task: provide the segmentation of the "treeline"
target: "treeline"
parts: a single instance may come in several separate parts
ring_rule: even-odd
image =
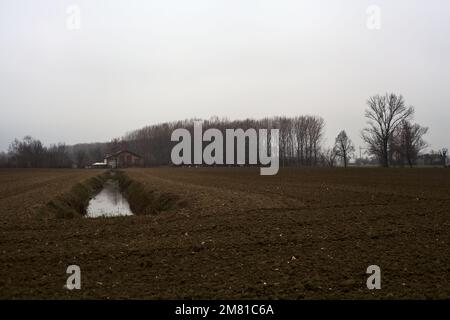
[[[343,129],[336,137],[334,144],[330,147],[324,147],[323,142],[325,123],[323,118],[315,116],[279,117],[266,118],[259,120],[249,119],[231,121],[225,118],[221,119],[214,117],[203,122],[203,129],[216,128],[224,134],[226,129],[279,129],[280,139],[280,149],[279,154],[281,166],[335,166],[339,163],[346,167],[353,157],[356,164],[378,164],[386,167],[393,166],[412,166],[417,165],[422,153],[428,146],[423,138],[429,129],[413,122],[415,109],[411,106],[407,106],[403,96],[392,93],[384,95],[376,95],[368,98],[365,113],[368,126],[362,130],[361,136],[367,147],[365,153],[369,158],[355,158],[355,148],[353,142]],[[112,144],[114,150],[128,149],[142,155],[147,165],[163,165],[170,164],[170,152],[174,144],[170,141],[171,133],[178,128],[187,128],[193,135],[193,126],[195,119],[160,124],[145,127],[127,134],[123,138],[114,140]],[[447,166],[447,149],[443,148],[430,154],[440,154],[441,165]],[[425,165],[432,162],[422,160],[430,157],[421,158],[421,164]]]
[[[83,144],[68,146],[61,144],[44,147],[40,141],[30,137],[25,137],[22,141],[16,140],[10,145],[8,154],[0,155],[0,166],[21,167],[76,167],[80,168],[88,166],[95,162],[103,161],[106,154],[110,154],[122,150],[128,150],[143,156],[145,165],[150,166],[171,165],[171,151],[176,142],[171,141],[172,132],[178,128],[185,128],[193,134],[194,122],[199,118],[153,125],[128,133],[124,137],[113,140],[109,143]],[[325,163],[322,151],[322,142],[324,133],[325,123],[321,117],[313,116],[299,116],[290,118],[286,117],[275,117],[258,120],[250,119],[232,121],[225,118],[220,119],[216,117],[203,121],[202,126],[204,131],[210,128],[219,129],[224,135],[226,129],[271,129],[279,129],[280,136],[279,145],[280,165],[285,166],[291,165],[314,166]]]
[[[331,147],[324,147],[325,120],[319,116],[273,117],[261,119],[230,120],[225,118],[213,117],[202,122],[203,131],[212,128],[220,130],[225,137],[225,129],[268,129],[279,129],[279,166],[327,166],[332,167],[340,163],[346,167],[353,158],[356,165],[371,165],[378,164],[386,167],[393,166],[435,165],[439,162],[446,167],[448,155],[445,148],[423,155],[423,150],[429,146],[423,138],[429,129],[413,122],[414,108],[407,105],[402,95],[391,94],[377,95],[368,98],[365,113],[367,127],[362,130],[361,136],[367,147],[365,153],[368,157],[355,157],[355,148],[351,139],[344,130],[339,133]],[[185,128],[193,135],[195,121],[201,119],[191,119],[151,125],[128,133],[121,138],[115,139],[108,143],[96,143],[67,146],[63,143],[46,147],[38,140],[26,136],[22,141],[16,140],[11,144],[8,153],[0,153],[0,167],[74,167],[83,168],[95,162],[102,162],[106,155],[122,150],[129,150],[142,156],[146,166],[171,165],[171,151],[176,142],[171,141],[172,132],[179,128]]]
[[[11,167],[34,168],[52,167],[59,168],[71,167],[71,160],[68,154],[66,144],[57,144],[45,147],[41,141],[28,136],[27,136],[22,140],[15,139],[10,145],[8,155],[7,153],[6,165]]]
[[[82,168],[98,161],[103,161],[104,156],[107,149],[107,143],[103,143],[81,144],[72,146],[68,146],[63,143],[55,144],[46,147],[40,140],[27,136],[20,140],[16,139],[10,144],[8,153],[4,152],[0,153],[0,167],[36,168],[66,168],[77,167]]]
[[[253,119],[237,120],[232,121],[225,118],[220,119],[217,117],[202,121],[203,132],[211,128],[218,129],[225,136],[226,129],[242,129],[245,131],[249,129],[253,129],[257,130],[262,129],[279,129],[279,157],[281,166],[299,165],[306,166],[314,166],[319,165],[324,161],[321,154],[325,123],[321,117],[313,116],[299,116],[297,117],[275,117],[258,120]],[[144,127],[144,128],[126,134],[123,138],[114,140],[110,145],[110,151],[126,149],[139,154],[144,157],[145,163],[150,166],[171,164],[171,160],[170,156],[172,148],[177,142],[171,142],[171,133],[178,128],[186,128],[193,137],[194,123],[197,119],[188,120],[166,123]]]

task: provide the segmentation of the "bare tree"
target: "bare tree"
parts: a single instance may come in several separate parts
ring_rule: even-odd
[[[353,143],[347,135],[344,129],[338,135],[336,138],[335,143],[336,155],[342,159],[345,168],[347,167],[349,158],[351,157],[351,155],[355,150]]]
[[[72,166],[72,160],[70,159],[67,146],[63,143],[57,143],[59,144],[50,145],[50,147],[45,148],[44,159],[43,164],[45,167],[58,168],[67,168]]]
[[[68,146],[67,149],[72,161],[78,168],[82,168],[95,162],[102,161],[108,152],[108,143],[101,143],[98,142],[94,143],[77,144],[72,146]]]
[[[280,165],[285,167],[288,163],[289,159],[289,146],[290,138],[291,126],[291,122],[289,118],[285,117],[280,117],[275,120],[277,121],[280,132]]]
[[[30,136],[25,136],[21,142],[17,138],[10,144],[9,149],[9,153],[16,167],[32,168],[43,167],[43,158],[45,151],[43,144],[39,140],[35,139]]]
[[[329,148],[325,150],[325,151],[321,153],[321,158],[323,165],[330,167],[335,167],[336,163],[336,158],[338,157],[337,150],[335,147],[333,148]]]
[[[16,139],[10,144],[9,148],[8,161],[7,166],[31,168],[47,167],[62,168],[71,167],[72,161],[69,156],[68,147],[62,143],[51,145],[49,147],[45,147],[40,140],[35,139],[29,136],[27,136],[20,141]]]
[[[382,165],[389,168],[389,143],[394,131],[400,125],[402,121],[410,119],[414,113],[414,108],[406,106],[403,96],[391,93],[384,96],[376,95],[367,100],[368,107],[365,112],[365,116],[368,120],[368,127],[363,130],[362,135],[362,139],[367,143],[369,152],[377,157]]]
[[[404,165],[405,163],[411,167],[416,163],[420,152],[429,145],[423,140],[423,136],[428,132],[428,127],[423,127],[418,124],[414,124],[407,120],[404,120],[396,129],[393,134],[391,141],[391,155],[392,159],[401,165]]]
[[[447,159],[448,149],[446,148],[442,148],[444,149],[439,150],[439,154],[441,157],[443,165],[445,168],[447,165]]]
[[[312,125],[310,133],[310,140],[313,152],[313,157],[311,156],[313,160],[313,165],[317,165],[318,158],[320,151],[320,144],[324,133],[325,123],[324,119],[320,117],[313,117],[312,120],[313,125]]]
[[[0,167],[8,167],[9,165],[9,158],[8,154],[2,151],[1,153],[0,151]]]
[[[77,167],[77,168],[81,168],[85,167],[88,163],[86,162],[87,158],[87,153],[85,149],[80,149],[76,151],[74,155],[74,160]]]
[[[307,121],[305,116],[301,116],[299,117],[295,117],[294,120],[294,124],[293,128],[295,137],[296,144],[297,158],[297,165],[304,165],[304,155],[306,138],[306,134],[305,130]]]

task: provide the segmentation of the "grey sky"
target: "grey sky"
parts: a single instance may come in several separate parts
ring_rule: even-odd
[[[364,113],[365,101],[370,95],[391,91],[403,94],[408,104],[416,106],[416,121],[431,128],[426,138],[433,148],[449,147],[450,93],[450,0],[410,0],[364,1],[360,0],[260,1],[243,0],[139,1],[88,0],[84,1],[46,1],[0,0],[0,150],[6,150],[13,138],[32,135],[47,144],[61,141],[69,143],[104,141],[149,124],[195,117],[225,116],[231,119],[280,115],[317,114],[326,120],[327,145],[331,143],[340,129],[345,129],[359,147],[359,133],[365,124]],[[66,28],[67,7],[75,3],[81,10],[81,30],[70,30]],[[381,9],[381,30],[369,30],[366,26],[368,5],[378,5]]]

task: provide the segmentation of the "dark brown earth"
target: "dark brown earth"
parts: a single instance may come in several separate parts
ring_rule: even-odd
[[[282,169],[277,176],[259,176],[259,169],[229,168],[156,168],[127,170],[127,175],[157,190],[174,193],[187,201],[187,207],[153,215],[91,219],[86,218],[60,219],[42,213],[39,209],[59,194],[66,192],[76,183],[101,172],[88,170],[0,170],[0,298],[143,298],[147,299],[204,298],[275,298],[286,299],[415,298],[450,299],[450,169],[416,169]],[[72,264],[81,266],[82,289],[70,291],[63,288],[67,278],[66,267]],[[373,264],[379,265],[382,273],[382,290],[369,291],[366,286],[366,268]]]

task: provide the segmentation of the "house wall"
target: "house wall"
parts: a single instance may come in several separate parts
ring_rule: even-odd
[[[108,166],[112,168],[116,168],[117,166],[117,159],[115,158],[110,158],[106,160]]]
[[[132,154],[127,152],[120,153],[117,157],[108,159],[108,165],[114,168],[119,167],[139,167],[143,166],[143,159]]]

